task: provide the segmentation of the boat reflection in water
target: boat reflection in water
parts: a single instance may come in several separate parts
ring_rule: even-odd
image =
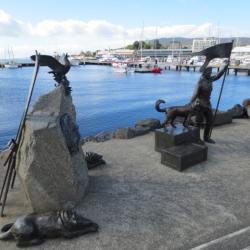
[[[123,62],[113,62],[112,64],[112,68],[113,67],[115,72],[122,73],[128,73],[128,67],[127,63]]]

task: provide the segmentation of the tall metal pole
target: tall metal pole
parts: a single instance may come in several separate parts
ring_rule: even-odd
[[[209,135],[210,138],[211,136],[214,125],[215,120],[218,112],[219,105],[221,98],[224,86],[226,76],[227,74],[228,66],[227,64],[223,77],[223,79],[220,91],[219,96],[216,107],[212,123],[211,129]],[[228,60],[230,61],[230,57]]]
[[[216,107],[215,113],[214,115],[212,124],[211,129],[209,135],[210,138],[211,136],[215,121],[218,111],[219,105],[221,98],[224,86],[225,80],[227,74],[228,68],[230,61],[231,53],[232,49],[230,52],[230,54],[228,58],[228,65],[226,67],[224,74],[222,83],[220,91],[219,96]],[[232,39],[232,47],[233,45],[234,39],[233,41]]]
[[[10,146],[11,148],[10,154],[8,155],[7,159],[4,164],[4,166],[7,165],[7,170],[4,179],[0,194],[0,201],[2,201],[1,206],[2,204],[1,213],[1,217],[5,216],[3,214],[10,186],[10,185],[13,187],[15,179],[16,173],[16,159],[19,146],[22,136],[23,129],[25,124],[26,118],[29,108],[37,76],[39,69],[39,55],[36,50],[36,57],[35,68],[33,74],[33,75],[29,89],[28,98],[27,98],[25,107],[19,126],[15,139],[12,139],[12,142]]]

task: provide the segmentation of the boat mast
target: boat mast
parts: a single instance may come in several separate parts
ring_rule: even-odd
[[[174,60],[174,46],[175,38],[173,36],[172,41],[172,63]]]
[[[142,60],[142,44],[143,40],[142,42],[143,38],[144,26],[144,21],[143,23],[141,35],[141,47],[140,45],[141,49],[140,47],[141,53],[141,62]]]
[[[12,47],[9,52],[10,54],[10,63],[13,64],[14,62],[14,53]]]
[[[154,58],[156,61],[156,53],[157,45],[156,47],[157,39],[157,26],[156,28],[156,37],[154,41]]]
[[[10,65],[11,61],[10,52],[10,48],[8,46],[8,62]]]

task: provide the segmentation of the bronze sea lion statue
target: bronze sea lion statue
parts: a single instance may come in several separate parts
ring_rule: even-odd
[[[98,225],[90,220],[83,217],[75,212],[71,210],[62,210],[54,212],[42,214],[30,214],[19,217],[14,223],[4,225],[1,229],[0,236],[0,240],[5,240],[14,239],[18,242],[15,244],[19,247],[25,247],[42,244],[46,238],[54,238],[59,237],[68,238],[68,239],[92,232],[97,232],[99,227]]]

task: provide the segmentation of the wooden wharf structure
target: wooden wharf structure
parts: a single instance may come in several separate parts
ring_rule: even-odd
[[[32,63],[18,63],[18,68],[27,67],[32,67],[36,64]],[[5,67],[4,64],[0,64],[0,68],[4,68]]]
[[[200,65],[182,64],[169,64],[164,67],[166,71],[167,70],[171,70],[175,69],[176,71],[180,71],[184,70],[189,71],[194,71],[199,70],[201,66]],[[231,72],[233,72],[235,76],[236,75],[240,72],[246,72],[249,77],[250,75],[250,65],[243,65],[235,66],[231,65],[228,67],[227,74],[228,74]],[[111,63],[109,62],[99,62],[96,60],[89,60],[91,61],[86,61],[79,64],[82,65],[96,65],[111,66]],[[22,67],[30,67],[34,66],[34,63],[20,63],[19,66]],[[218,65],[211,65],[212,68],[217,70],[218,72],[220,66]],[[4,64],[0,64],[0,68],[4,68]],[[131,67],[135,66],[132,64],[130,64]]]
[[[235,76],[236,74],[237,76],[238,72],[246,72],[249,77],[250,75],[250,65],[243,65],[245,66],[239,65],[241,66],[229,66],[227,71],[227,75],[228,74],[233,71]],[[176,64],[175,67],[176,71],[182,71],[183,69],[187,71],[189,71],[191,70],[195,72],[197,68],[198,71],[201,66],[197,65],[183,64]],[[211,65],[212,68],[217,70],[218,72],[220,67],[219,65],[218,65]],[[168,67],[169,71],[171,68],[170,64]]]

